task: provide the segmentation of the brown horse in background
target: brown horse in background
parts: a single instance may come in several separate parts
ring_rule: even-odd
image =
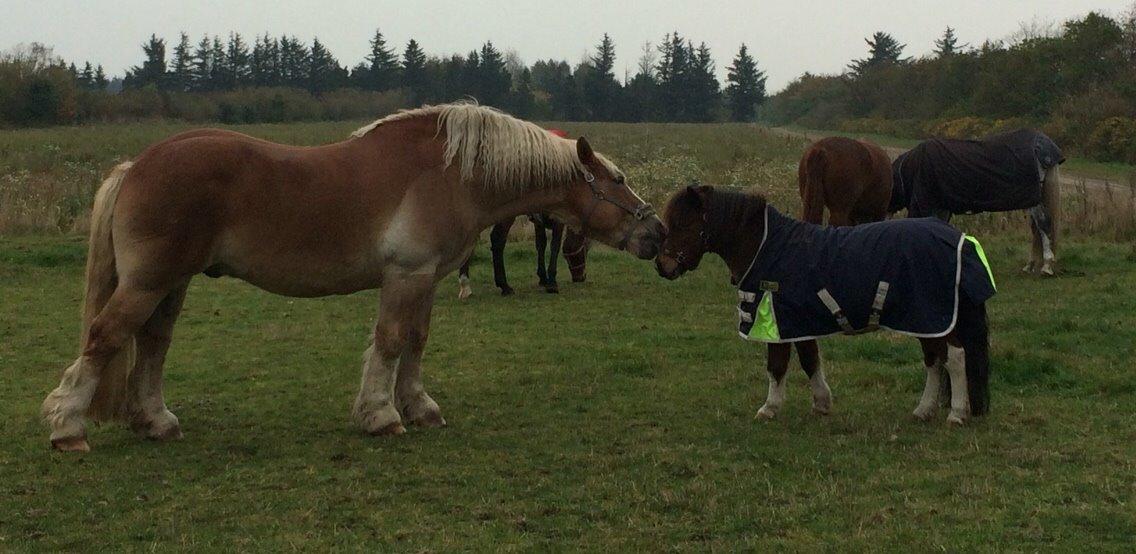
[[[893,178],[890,159],[884,150],[871,142],[841,137],[828,137],[815,142],[808,148],[800,161],[798,175],[800,193],[802,201],[802,220],[822,225],[824,209],[829,209],[829,225],[846,226],[886,219],[892,188]]]
[[[525,213],[547,212],[595,239],[649,260],[657,253],[664,229],[652,209],[628,188],[618,168],[593,150],[587,141],[558,138],[531,124],[491,109],[469,104],[452,104],[401,112],[362,128],[340,143],[296,148],[226,131],[194,131],[152,145],[132,161],[119,165],[102,184],[95,199],[88,253],[81,353],[42,404],[54,448],[87,451],[86,419],[124,421],[143,438],[168,439],[181,437],[179,421],[164,405],[162,374],[165,356],[190,281],[196,274],[236,277],[272,293],[295,297],[319,297],[382,287],[372,344],[365,353],[362,381],[352,412],[357,425],[374,435],[401,434],[405,423],[429,427],[446,425],[438,405],[423,389],[421,367],[436,285],[468,256],[481,230],[503,219]]]

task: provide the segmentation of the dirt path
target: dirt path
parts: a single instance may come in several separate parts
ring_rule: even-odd
[[[1061,173],[1061,186],[1064,194],[1072,194],[1082,189],[1096,192],[1117,194],[1127,196],[1133,193],[1133,187],[1125,183],[1109,180],[1093,178],[1074,174],[1064,170]],[[769,128],[774,132],[790,136],[799,136],[814,141],[830,136],[823,133],[794,131],[782,128]],[[889,146],[882,146],[893,160],[899,155],[908,150],[909,148]]]

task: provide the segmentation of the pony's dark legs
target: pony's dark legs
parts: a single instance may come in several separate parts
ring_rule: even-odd
[[[547,241],[546,226],[542,220],[535,218],[532,220],[534,228],[534,236],[536,252],[536,271],[538,278],[539,286],[546,286],[548,281],[548,277],[545,266],[545,252]]]
[[[771,419],[775,417],[783,405],[785,398],[785,381],[792,350],[792,343],[770,343],[767,349],[767,369],[769,380],[769,387],[766,401],[757,414],[759,418]]]
[[[514,223],[515,219],[510,219],[494,225],[490,233],[491,249],[493,259],[494,279],[495,285],[500,289],[502,296],[507,296],[515,293],[508,283],[504,263],[504,251],[509,231]]]

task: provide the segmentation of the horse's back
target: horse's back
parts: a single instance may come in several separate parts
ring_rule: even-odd
[[[799,168],[799,182],[803,199],[808,198],[810,188],[820,188],[820,196],[830,210],[856,216],[857,220],[883,220],[891,193],[892,180],[890,159],[881,147],[867,141],[835,136],[819,140],[809,147],[802,158]]]

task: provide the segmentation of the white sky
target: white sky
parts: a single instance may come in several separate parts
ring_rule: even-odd
[[[579,62],[607,31],[617,43],[617,77],[626,69],[633,74],[644,41],[656,42],[673,29],[712,48],[721,78],[741,43],[746,43],[769,78],[769,91],[777,91],[802,72],[838,73],[850,60],[865,55],[864,37],[882,29],[907,44],[906,55],[925,55],[946,26],[955,27],[962,41],[976,45],[988,38],[1003,38],[1018,30],[1022,22],[1060,22],[1095,10],[1116,16],[1133,5],[1133,0],[703,0],[604,1],[588,0],[473,1],[295,0],[182,0],[0,0],[0,50],[34,41],[45,43],[68,61],[102,63],[110,75],[119,75],[142,60],[140,45],[152,33],[176,43],[179,31],[188,32],[193,43],[203,34],[240,33],[247,39],[263,33],[296,35],[309,43],[317,35],[343,64],[351,67],[363,59],[376,26],[400,52],[408,38],[415,38],[430,55],[468,52],[489,39],[502,50],[515,49],[526,62],[550,58]]]

